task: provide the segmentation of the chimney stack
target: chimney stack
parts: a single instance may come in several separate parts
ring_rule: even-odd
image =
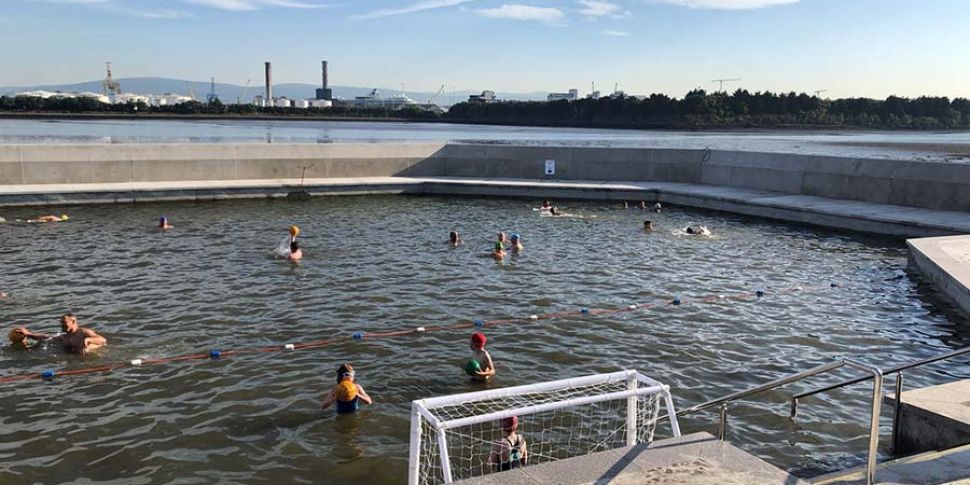
[[[267,102],[271,103],[273,98],[272,97],[272,73],[271,62],[267,61],[265,64],[265,98]]]
[[[332,90],[328,86],[328,61],[324,60],[320,62],[322,62],[322,87],[316,90],[316,99],[321,100],[332,100]]]

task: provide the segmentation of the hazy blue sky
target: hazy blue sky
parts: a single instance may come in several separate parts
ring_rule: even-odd
[[[593,80],[606,92],[616,83],[628,93],[664,92],[679,97],[694,86],[713,90],[712,78],[743,78],[728,87],[778,91],[827,89],[826,96],[940,95],[970,97],[970,0],[302,0],[3,0],[0,12],[0,44],[3,50],[0,86],[83,81],[103,77],[103,61],[112,60],[116,77],[153,76],[205,80],[214,75],[221,82],[262,84],[262,61],[273,61],[275,82],[319,82],[319,60],[329,59],[331,84],[400,88],[433,91],[445,83],[447,90],[563,91],[573,86],[587,93]]]

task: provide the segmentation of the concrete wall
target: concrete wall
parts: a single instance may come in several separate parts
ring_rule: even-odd
[[[0,186],[34,184],[288,179],[299,178],[307,166],[306,178],[334,178],[391,176],[574,180],[679,182],[745,188],[779,193],[810,195],[943,210],[970,212],[970,164],[844,158],[792,154],[674,149],[522,146],[495,144],[437,144],[374,143],[368,144],[193,144],[67,145],[0,145]],[[556,174],[550,178],[543,174],[544,160],[556,160]]]

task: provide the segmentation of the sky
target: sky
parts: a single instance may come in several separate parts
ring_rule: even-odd
[[[585,95],[595,81],[598,90],[610,93],[615,86],[630,94],[664,93],[678,98],[693,88],[716,89],[715,78],[741,79],[724,83],[727,90],[814,92],[821,89],[823,97],[949,96],[970,98],[970,1],[959,0],[0,0],[0,40],[4,63],[0,71],[0,86],[73,83],[104,78],[104,61],[112,61],[115,77],[163,77],[191,80],[263,85],[263,61],[273,61],[274,83],[319,83],[321,59],[329,60],[331,84],[435,92],[444,84],[446,91],[562,92],[574,87]]]

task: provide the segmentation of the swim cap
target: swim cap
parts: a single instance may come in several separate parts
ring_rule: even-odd
[[[159,223],[163,223],[167,221],[167,219],[164,215],[159,218]]]
[[[478,332],[471,335],[471,342],[475,347],[480,349],[485,347],[486,341],[486,336],[482,333]]]
[[[298,236],[300,232],[300,228],[296,225],[292,225],[289,230],[289,234],[294,237]]]
[[[350,379],[339,382],[335,394],[336,399],[342,401],[351,401],[356,398],[358,394],[356,386]]]
[[[61,218],[62,221],[65,221],[69,220],[69,216],[65,214],[66,215],[62,215]]]
[[[508,432],[515,431],[518,426],[518,420],[516,416],[509,417],[501,419],[501,424],[504,431]]]
[[[517,233],[512,233],[510,236],[510,240],[515,241],[519,240],[520,238],[519,234]]]

